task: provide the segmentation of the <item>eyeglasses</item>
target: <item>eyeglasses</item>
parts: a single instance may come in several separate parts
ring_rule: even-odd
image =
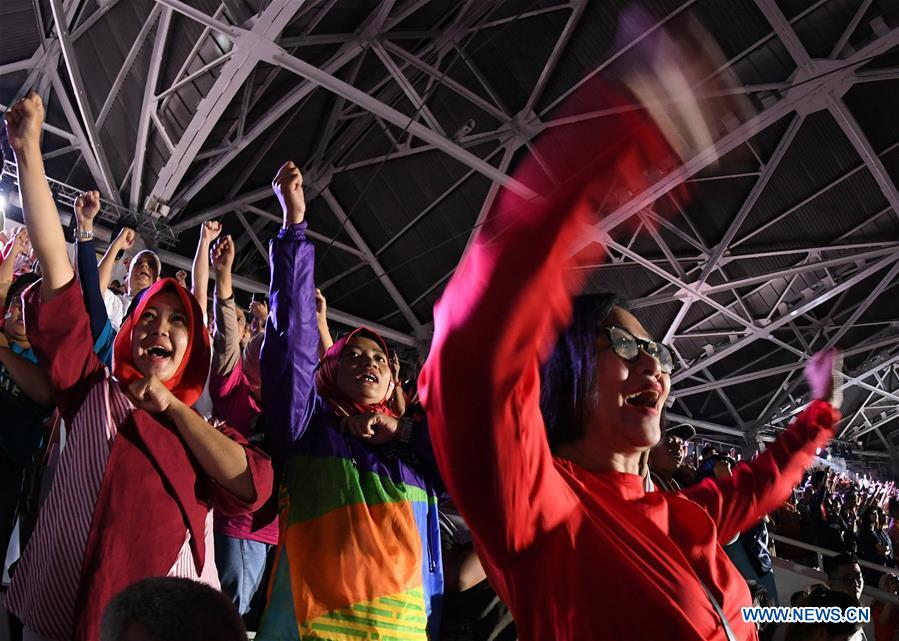
[[[671,350],[660,342],[638,339],[626,330],[618,327],[604,327],[599,328],[608,336],[612,350],[616,355],[624,360],[631,362],[638,358],[640,350],[653,357],[659,362],[661,371],[670,375],[674,369],[674,360]]]

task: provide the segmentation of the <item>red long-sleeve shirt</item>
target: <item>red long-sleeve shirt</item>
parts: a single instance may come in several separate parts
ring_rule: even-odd
[[[838,414],[826,403],[814,402],[777,441],[751,463],[738,465],[729,480],[708,480],[681,493],[644,493],[640,476],[593,472],[551,455],[539,406],[539,359],[570,316],[571,246],[591,221],[576,188],[551,201],[526,207],[506,191],[435,308],[435,333],[431,353],[419,380],[438,463],[449,491],[473,533],[477,551],[494,587],[513,612],[521,640],[565,640],[726,639],[722,623],[702,588],[701,580],[721,605],[738,639],[757,639],[754,627],[743,622],[739,607],[751,605],[747,585],[720,546],[783,502],[820,446],[830,438]],[[633,135],[609,154],[618,172],[634,170],[653,143],[649,130],[621,127]],[[590,193],[600,193],[594,180]]]

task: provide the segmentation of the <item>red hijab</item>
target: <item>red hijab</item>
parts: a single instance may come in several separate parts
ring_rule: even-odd
[[[123,388],[145,376],[135,366],[132,353],[132,338],[135,324],[152,298],[165,291],[173,291],[180,299],[187,316],[188,335],[188,345],[181,363],[173,376],[163,383],[176,397],[190,407],[200,398],[207,379],[210,365],[210,342],[208,333],[204,324],[202,312],[196,299],[173,278],[164,278],[142,291],[132,313],[124,320],[114,342],[113,365],[113,374]]]
[[[337,383],[338,363],[343,350],[351,338],[358,336],[374,340],[384,352],[384,354],[389,356],[388,348],[383,338],[375,332],[365,327],[359,327],[336,341],[321,358],[316,374],[316,384],[318,392],[331,406],[339,416],[348,416],[370,412],[375,412],[398,418],[396,411],[387,403],[395,387],[391,380],[384,398],[380,402],[368,405],[361,405],[349,399],[339,389]]]

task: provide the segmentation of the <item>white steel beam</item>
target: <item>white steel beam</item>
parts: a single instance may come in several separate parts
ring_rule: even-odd
[[[225,64],[212,87],[196,107],[194,115],[178,141],[175,151],[165,163],[148,197],[165,204],[170,200],[195,157],[232,99],[261,59],[289,21],[304,4],[306,0],[273,0],[258,17],[249,31],[230,26],[203,13],[178,0],[156,0],[232,38],[236,51]]]
[[[133,165],[131,175],[131,183],[129,195],[130,209],[138,209],[143,182],[143,177],[151,115],[156,108],[154,97],[165,52],[165,45],[169,30],[173,10],[165,7],[160,13],[145,85],[136,139]]]
[[[62,129],[46,123],[42,124],[42,130],[64,139],[71,143],[79,143],[79,139],[80,138],[71,132]],[[0,111],[5,112],[10,108],[6,105],[0,103]],[[79,151],[81,149],[80,143],[79,145]]]
[[[58,38],[59,45],[83,124],[83,130],[93,163],[98,171],[100,180],[99,186],[105,191],[106,197],[117,204],[121,204],[121,199],[117,191],[114,179],[97,131],[85,87],[68,29],[67,15],[60,0],[50,0],[54,23]],[[56,87],[57,95],[61,102],[66,100],[63,87]]]
[[[412,105],[415,110],[430,128],[442,136],[446,137],[446,133],[438,120],[427,105],[425,101],[380,42],[376,41],[371,44],[370,48],[379,59]]]
[[[835,287],[824,292],[819,296],[796,308],[772,322],[763,329],[769,335],[776,329],[794,320],[797,316],[802,315],[838,295],[898,260],[899,255],[889,255],[879,260],[874,264],[855,274]],[[672,382],[683,380],[695,372],[706,368],[710,365],[742,349],[759,338],[759,334],[751,334],[717,351],[688,368],[677,372],[672,377]]]
[[[101,129],[110,110],[136,58],[156,21],[162,9],[159,5],[154,5],[150,12],[124,60],[110,89],[97,117],[96,124],[97,130]]]
[[[850,112],[848,107],[842,99],[835,96],[833,91],[828,94],[826,104],[829,112],[860,156],[897,216],[899,216],[899,192],[864,133]],[[756,0],[759,8],[774,28],[776,33],[798,65],[815,70],[815,64],[790,23],[789,23],[775,0]],[[854,28],[850,25],[843,37],[847,40]],[[839,84],[834,84],[834,92],[844,89]],[[835,54],[842,46],[839,42]],[[853,21],[862,17],[857,14]]]
[[[306,62],[288,54],[282,50],[274,53],[267,58],[270,63],[279,65],[360,106],[386,121],[408,131],[413,135],[433,145],[454,159],[488,177],[503,184],[509,190],[526,199],[533,199],[538,195],[530,188],[497,169],[479,157],[386,104],[374,98],[334,76],[325,72]]]
[[[460,83],[454,80],[441,70],[425,62],[404,48],[388,40],[382,40],[383,47],[390,53],[437,80],[444,86],[467,100],[479,108],[502,122],[509,120],[509,115],[499,109],[492,103],[486,100]]]
[[[718,266],[719,261],[727,250],[741,227],[747,218],[786,154],[804,122],[803,116],[795,115],[769,161],[761,169],[761,174],[735,217],[731,222],[721,241],[715,246],[698,279],[698,287],[703,287],[711,274]],[[692,305],[693,299],[688,299],[683,302],[672,323],[665,335],[662,342],[668,342],[679,327]]]
[[[676,412],[666,412],[667,417],[670,421],[687,423],[691,425],[695,428],[715,432],[726,434],[743,438],[747,435],[745,431],[725,426],[715,423],[690,417]]]
[[[571,5],[572,11],[535,84],[522,111],[526,114],[532,112],[543,93],[577,26],[588,4],[586,0],[578,0]]]
[[[244,215],[240,210],[236,210],[235,214],[240,223],[262,257],[263,259],[268,260],[268,252],[266,248],[262,243],[254,230],[250,225]]]
[[[328,245],[347,253],[351,254],[360,259],[364,259],[363,253],[357,248],[352,247],[325,235],[307,228],[306,235],[317,240],[327,243]],[[275,223],[282,224],[282,217],[252,205],[244,205],[241,209],[255,214],[260,217]]]
[[[351,327],[365,326],[371,328],[387,340],[400,344],[418,348],[420,341],[414,337],[378,323],[337,309],[333,309],[329,306],[327,312],[327,317],[338,323]],[[246,292],[268,294],[270,285],[235,274],[232,276],[234,287]],[[192,259],[164,250],[155,250],[162,261],[166,264],[182,269],[190,270],[192,265]]]
[[[853,116],[845,102],[841,99],[831,97],[828,101],[828,107],[831,114],[856,151],[860,156],[893,211],[895,216],[899,218],[899,191],[883,164],[878,154],[873,148],[870,142]]]
[[[32,69],[34,67],[36,54],[29,58],[6,64],[0,65],[0,76],[16,73]]]
[[[722,156],[750,140],[754,136],[793,111],[818,98],[820,92],[839,84],[852,82],[855,69],[899,44],[899,28],[894,28],[856,52],[846,60],[846,64],[832,73],[810,78],[794,85],[785,97],[722,137],[715,143],[697,153],[676,169],[668,173],[630,201],[595,224],[597,238],[585,238],[578,242],[572,250],[576,253],[596,240],[602,240],[603,233],[615,227],[675,188]]]
[[[72,32],[72,41],[74,42],[87,32],[95,23],[118,4],[120,0],[108,0],[100,3],[100,7],[96,10]]]

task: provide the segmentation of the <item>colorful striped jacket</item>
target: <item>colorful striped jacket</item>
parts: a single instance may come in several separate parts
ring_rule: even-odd
[[[443,581],[435,484],[437,476],[426,462],[429,446],[423,426],[414,428],[411,445],[371,446],[339,431],[338,418],[315,390],[314,376],[318,361],[318,333],[315,314],[314,248],[305,236],[305,222],[281,231],[271,245],[271,305],[262,352],[263,406],[270,444],[282,473],[279,495],[280,537],[266,608],[256,639],[260,641],[281,641],[305,639],[417,639],[436,638]]]

